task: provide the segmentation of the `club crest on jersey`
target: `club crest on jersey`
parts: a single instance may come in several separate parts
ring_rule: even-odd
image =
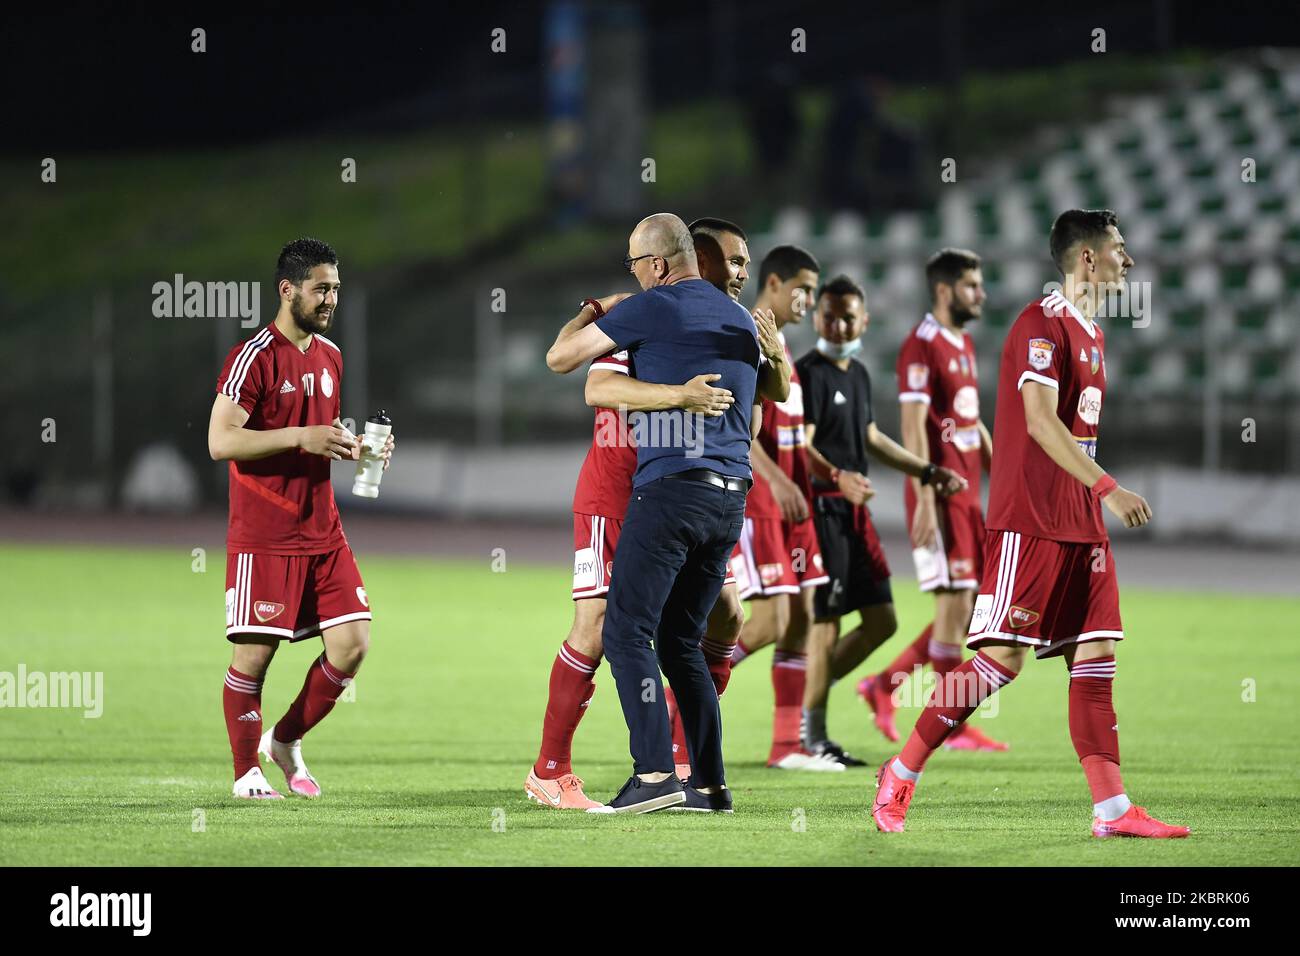
[[[255,601],[253,605],[253,612],[260,622],[264,623],[275,618],[285,610],[285,604],[267,601]]]
[[[1013,628],[1022,628],[1031,625],[1039,619],[1040,615],[1038,612],[1020,607],[1016,605],[1012,605],[1008,612],[1007,618],[1010,624]]]
[[[358,600],[363,606],[368,607],[368,597],[363,586],[357,586],[355,590]]]
[[[908,387],[914,391],[919,390],[925,387],[928,381],[929,373],[929,369],[927,365],[923,363],[910,363],[907,368],[907,379]]]
[[[320,381],[322,393],[326,398],[331,398],[334,390],[334,382],[327,369],[323,368]]]
[[[1093,346],[1091,350],[1091,359],[1090,368],[1092,373],[1096,374],[1100,367],[1101,362],[1100,351],[1097,346]]]
[[[1050,366],[1055,346],[1050,340],[1035,337],[1028,342],[1028,364],[1035,369],[1040,371],[1045,370]]]

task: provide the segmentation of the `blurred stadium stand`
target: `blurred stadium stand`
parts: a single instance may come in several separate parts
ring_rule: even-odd
[[[917,153],[933,184],[916,209],[830,208],[812,185],[806,202],[792,203],[788,170],[776,189],[753,151],[772,131],[727,99],[695,102],[679,87],[671,105],[626,123],[660,161],[661,187],[642,201],[694,215],[725,215],[747,226],[755,261],[779,241],[803,244],[820,256],[826,276],[843,270],[865,283],[871,320],[864,358],[872,372],[882,426],[897,433],[893,363],[899,341],[925,311],[924,260],[941,245],[967,245],[983,256],[989,299],[976,325],[986,420],[993,421],[997,359],[1007,325],[1056,275],[1045,250],[1053,215],[1073,205],[1115,208],[1137,264],[1129,278],[1151,283],[1150,325],[1107,321],[1109,393],[1100,457],[1171,516],[1155,530],[1300,544],[1300,346],[1294,332],[1300,307],[1300,58],[1265,49],[1190,65],[1170,60],[1157,81],[1109,97],[1104,115],[1085,128],[1048,123],[1008,105],[997,128],[1019,130],[959,155],[958,182],[938,185],[938,162],[948,144],[933,124],[915,135]],[[343,257],[345,290],[335,337],[348,357],[344,415],[359,421],[381,404],[393,413],[404,465],[389,476],[378,507],[563,519],[592,424],[577,375],[562,379],[545,370],[544,350],[582,297],[627,287],[618,265],[630,221],[594,218],[569,230],[554,226],[563,211],[545,178],[546,128],[512,117],[490,135],[478,129],[388,154],[388,182],[330,238]],[[0,470],[0,501],[46,509],[144,504],[157,488],[175,488],[177,506],[194,500],[192,482],[159,480],[160,445],[179,449],[208,507],[224,499],[224,468],[206,460],[206,425],[216,368],[230,345],[251,333],[233,320],[153,319],[148,287],[133,274],[129,283],[106,281],[77,295],[16,296],[19,279],[0,289],[0,301],[17,314],[3,329],[5,351],[12,356],[50,356],[49,328],[83,316],[86,343],[57,361],[13,361],[0,384],[0,421],[29,433],[32,410],[57,422],[57,444],[17,447]],[[217,270],[192,277],[261,279],[263,322],[274,314],[266,246],[281,220],[260,221],[256,241],[203,240],[225,208],[158,238]],[[760,88],[791,100],[773,115],[799,115],[802,140],[815,144],[829,117],[832,82],[810,93],[777,74]],[[482,94],[484,102],[537,101],[536,81],[517,77]],[[712,65],[717,87],[742,95],[734,75],[745,63]],[[403,127],[417,123],[430,98],[413,97],[400,112]],[[438,174],[429,179],[400,178],[427,154]],[[630,155],[607,131],[595,130],[590,146]],[[796,356],[812,346],[811,328],[788,330]],[[135,237],[115,247],[157,271]],[[881,522],[891,524],[896,496],[885,478]],[[255,154],[269,178],[281,164],[269,153]],[[645,57],[660,64],[666,40],[656,37]],[[417,258],[394,259],[391,235]],[[1242,160],[1254,160],[1255,182],[1242,182]],[[417,224],[397,212],[431,205]],[[1255,442],[1242,442],[1243,420],[1255,421]],[[1250,508],[1251,521],[1231,521],[1232,508]],[[497,289],[505,292],[505,311],[493,311]],[[290,202],[280,217],[292,222],[299,209]],[[618,69],[605,58],[590,69]],[[923,93],[943,101],[948,88]]]

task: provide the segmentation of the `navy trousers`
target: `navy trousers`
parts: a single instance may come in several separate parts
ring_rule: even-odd
[[[694,480],[660,479],[634,489],[618,540],[603,629],[604,652],[616,684],[630,736],[630,750],[636,774],[674,771],[671,733],[660,675],[666,676],[676,694],[696,786],[713,786],[725,783],[721,741],[721,720],[716,691],[700,646],[708,616],[720,593],[731,553],[742,530],[746,495]]]

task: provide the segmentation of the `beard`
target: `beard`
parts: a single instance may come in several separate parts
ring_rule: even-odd
[[[332,319],[332,313],[326,317],[318,312],[307,313],[302,306],[301,295],[296,293],[290,305],[291,315],[296,326],[305,333],[312,334],[323,333],[328,330]]]
[[[969,309],[953,303],[950,307],[949,311],[952,321],[959,329],[964,328],[966,324],[980,317],[979,314]]]

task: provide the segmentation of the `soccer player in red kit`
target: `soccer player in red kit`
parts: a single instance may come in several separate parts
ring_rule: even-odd
[[[751,613],[733,658],[736,663],[768,644],[775,644],[771,670],[774,699],[772,740],[767,761],[768,767],[817,771],[843,771],[843,750],[815,730],[820,724],[803,711],[807,664],[806,644],[813,617],[813,589],[828,582],[811,513],[811,493],[802,389],[796,372],[792,372],[790,397],[785,401],[763,400],[759,440],[750,447],[754,481],[747,498],[745,523],[738,546],[741,557],[733,559],[742,598],[750,602]],[[760,264],[757,306],[772,309],[778,328],[802,322],[815,297],[821,265],[809,252],[793,244],[773,248]],[[812,731],[807,741],[800,732],[805,729]]]
[[[902,342],[897,361],[902,443],[909,452],[959,473],[969,482],[966,490],[945,499],[936,495],[933,488],[911,478],[905,484],[905,504],[919,588],[935,595],[935,621],[882,673],[863,679],[857,689],[874,711],[876,725],[890,741],[898,741],[893,693],[912,671],[930,661],[937,679],[959,665],[982,566],[984,528],[980,491],[982,471],[991,461],[992,441],[980,418],[975,346],[963,326],[980,316],[985,295],[979,257],[966,249],[942,249],[928,260],[925,271],[933,309]],[[949,749],[1006,751],[1007,745],[990,738],[972,724],[965,724],[944,743]]]
[[[338,259],[329,244],[303,237],[286,245],[279,255],[276,276],[280,305],[274,322],[229,352],[217,382],[208,435],[211,458],[229,461],[229,523],[227,544],[226,637],[235,646],[222,697],[234,765],[234,796],[253,799],[283,799],[266,780],[259,763],[259,751],[282,769],[291,792],[312,799],[321,789],[303,762],[300,739],[328,713],[356,673],[368,647],[371,610],[357,565],[343,533],[330,482],[330,461],[358,459],[360,445],[340,423],[341,352],[324,336],[339,301]],[[265,673],[281,641],[294,642],[320,635],[325,651],[311,665],[300,693],[277,723],[263,734],[261,690]],[[391,436],[384,450],[385,469],[394,446]]]
[[[1026,306],[1010,330],[1000,359],[996,433],[999,441],[992,465],[984,568],[969,630],[968,646],[979,653],[946,675],[935,689],[902,752],[879,768],[873,817],[879,830],[903,831],[907,810],[926,760],[983,701],[1017,676],[1031,647],[1039,658],[1063,656],[1069,670],[1069,731],[1093,797],[1093,836],[1186,837],[1190,829],[1157,821],[1128,799],[1120,774],[1117,720],[1112,702],[1116,643],[1123,638],[1115,567],[1101,513],[1102,503],[1129,528],[1150,522],[1152,512],[1143,498],[1119,486],[1095,461],[1100,417],[1106,386],[1103,333],[1096,321],[1101,299],[1120,286],[1133,263],[1111,210],[1070,210],[1058,216],[1050,235],[1050,254],[1064,278],[1064,288]]]

